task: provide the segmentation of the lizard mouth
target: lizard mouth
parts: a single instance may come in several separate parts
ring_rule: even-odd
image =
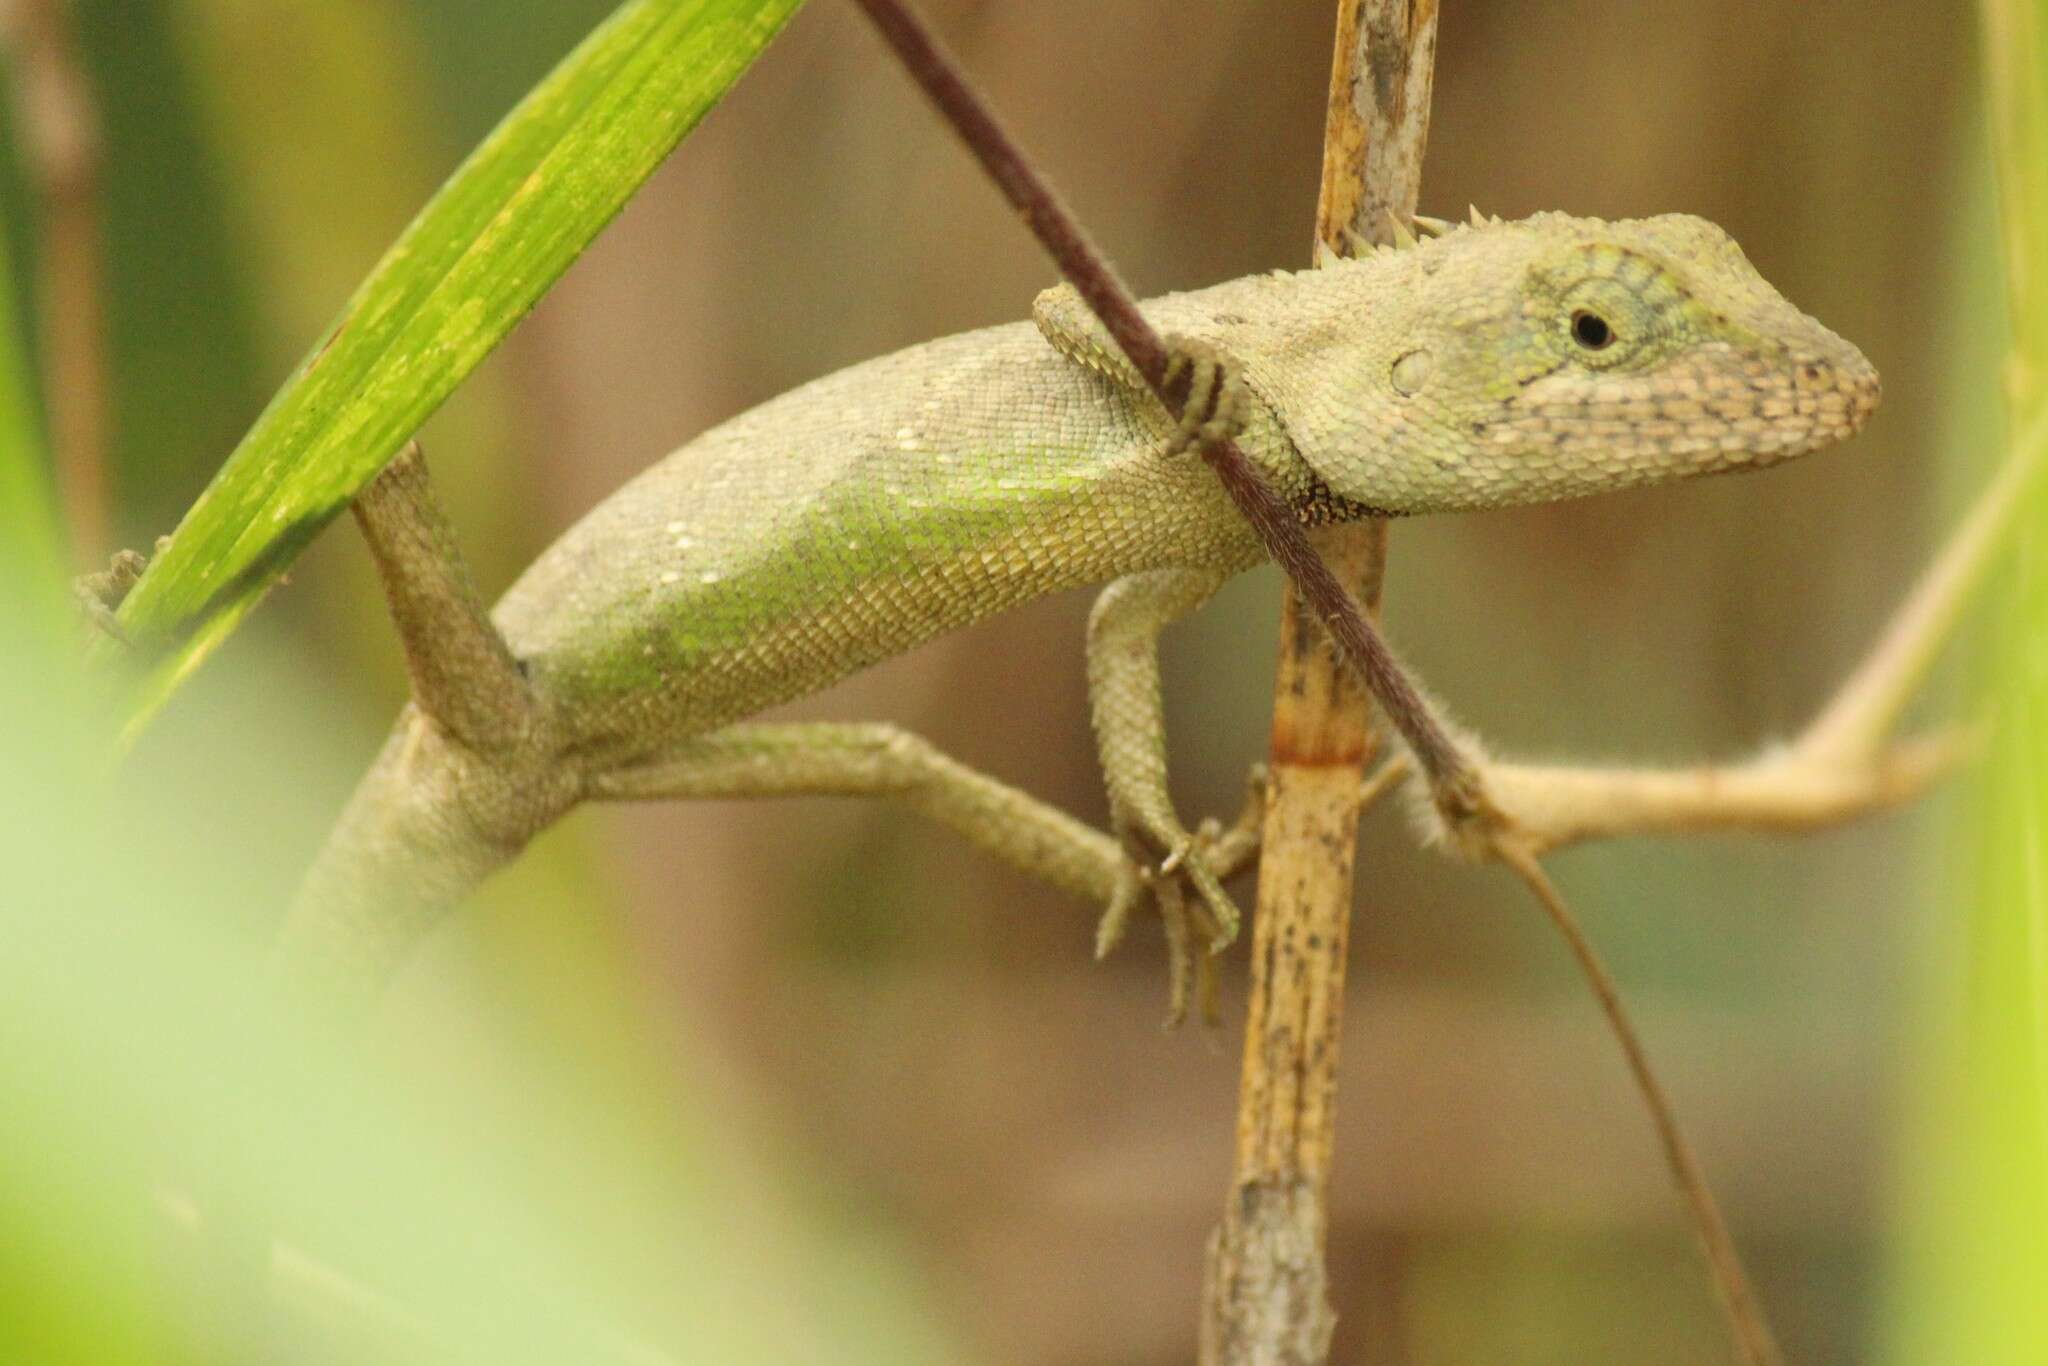
[[[1597,376],[1560,370],[1525,384],[1490,422],[1474,423],[1475,447],[1460,468],[1467,485],[1483,493],[1467,502],[1438,502],[1431,507],[1490,506],[1574,497],[1710,474],[1767,468],[1836,444],[1858,432],[1881,401],[1881,387],[1875,368],[1852,345],[1829,334],[1798,348],[1760,354],[1722,342],[1700,345],[1675,362],[1632,373]]]
[[[1832,379],[1832,390],[1843,397],[1841,438],[1858,433],[1882,401],[1882,384],[1876,369],[1860,352],[1845,345],[1849,356],[1834,362],[1809,362],[1807,369],[1819,369],[1822,383]]]
[[[1861,430],[1882,401],[1882,385],[1876,369],[1861,353],[1845,341],[1836,355],[1794,356],[1772,392],[1765,392],[1757,412],[1767,429],[1757,454],[1779,458],[1810,453],[1847,439]],[[1749,428],[1754,418],[1737,425]]]
[[[1632,482],[1739,467],[1760,467],[1825,448],[1859,432],[1882,399],[1876,368],[1851,345],[1841,341],[1838,347],[1766,357],[1743,354],[1724,344],[1699,348],[1683,363],[1628,376],[1583,377],[1562,372],[1533,382],[1512,402],[1507,418],[1486,433],[1499,446],[1544,448],[1568,462],[1575,452],[1619,475],[1616,465],[1634,466]]]

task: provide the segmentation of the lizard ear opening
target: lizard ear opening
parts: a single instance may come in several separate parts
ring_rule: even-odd
[[[1405,398],[1414,396],[1427,382],[1435,367],[1434,357],[1431,351],[1419,348],[1407,351],[1395,360],[1389,371],[1389,381],[1396,393]]]

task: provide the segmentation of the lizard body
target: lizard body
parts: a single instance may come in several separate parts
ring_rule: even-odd
[[[1170,424],[1155,405],[1059,355],[1029,322],[969,332],[863,363],[778,397],[712,430],[635,478],[544,553],[501,601],[493,616],[539,688],[555,699],[581,750],[605,761],[631,759],[670,738],[702,731],[821,687],[934,636],[1035,597],[1147,569],[1183,566],[1247,567],[1260,557],[1255,538],[1201,463],[1164,454]],[[1271,477],[1295,467],[1269,423],[1248,441]]]
[[[1216,878],[1228,868],[1183,827],[1167,799],[1155,637],[1262,552],[1201,462],[1176,453],[1176,429],[1070,289],[1041,295],[1034,319],[916,346],[803,386],[709,431],[623,487],[540,557],[484,622],[415,461],[397,464],[358,506],[406,641],[416,699],[345,813],[288,920],[280,960],[293,976],[339,978],[344,994],[366,1001],[435,915],[583,799],[820,792],[897,794],[1008,859],[1111,906],[1107,936],[1146,891],[1171,910],[1185,877],[1219,941],[1236,923]],[[1234,385],[1237,442],[1303,520],[1494,508],[1772,463],[1848,437],[1877,403],[1877,376],[1861,353],[1777,295],[1718,227],[1679,215],[1615,224],[1551,214],[1505,224],[1476,220],[1418,245],[1306,272],[1263,275],[1150,302],[1147,316],[1184,351],[1217,358]],[[1044,594],[1108,579],[1088,639],[1091,698],[1116,828],[1107,838],[885,727],[763,726],[743,719],[951,629]]]

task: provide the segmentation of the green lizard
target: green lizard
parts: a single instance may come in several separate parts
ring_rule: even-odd
[[[1306,522],[1500,508],[1774,463],[1848,438],[1878,403],[1878,376],[1859,351],[1779,296],[1717,226],[1683,215],[1614,223],[1549,214],[1510,224],[1477,216],[1418,245],[1308,271],[1257,276],[1153,301],[1144,310],[1201,378],[1184,424],[1170,420],[1074,292],[1063,286],[1039,296],[1033,320],[918,345],[805,385],[708,431],[613,494],[547,550],[485,617],[414,450],[387,471],[356,506],[405,645],[415,697],[345,811],[286,921],[278,964],[294,983],[363,1008],[421,933],[542,829],[585,800],[822,793],[895,795],[1015,865],[1107,906],[1098,946],[1111,945],[1134,907],[1151,897],[1183,946],[1192,930],[1218,947],[1234,934],[1238,915],[1219,881],[1250,853],[1251,838],[1184,826],[1168,798],[1155,640],[1262,551],[1189,443],[1227,430]],[[1044,594],[1106,580],[1087,631],[1088,682],[1113,823],[1106,834],[965,767],[894,726],[764,723],[745,719],[945,632]]]

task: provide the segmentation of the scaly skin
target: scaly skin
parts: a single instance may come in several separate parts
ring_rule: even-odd
[[[434,916],[580,799],[819,791],[903,795],[1001,856],[1110,905],[1113,927],[1148,888],[1171,910],[1189,878],[1218,940],[1236,925],[1203,842],[1181,826],[1167,798],[1155,652],[1156,635],[1262,552],[1202,463],[1172,452],[1176,431],[1073,293],[1062,287],[1040,297],[1035,320],[919,345],[801,387],[709,431],[621,489],[564,536],[510,589],[493,616],[510,654],[478,667],[488,630],[446,632],[469,599],[419,477],[387,479],[361,505],[415,673],[416,701],[350,806],[292,913],[280,953],[285,971],[363,1005]],[[1711,223],[1675,216],[1616,224],[1546,214],[1517,224],[1478,221],[1416,246],[1312,271],[1253,277],[1148,303],[1156,327],[1231,375],[1241,447],[1306,520],[1496,508],[1770,464],[1847,438],[1878,402],[1878,378],[1861,353],[1781,298]],[[1111,795],[1114,842],[883,727],[749,727],[742,718],[1029,598],[1113,578],[1089,632],[1091,698]]]

